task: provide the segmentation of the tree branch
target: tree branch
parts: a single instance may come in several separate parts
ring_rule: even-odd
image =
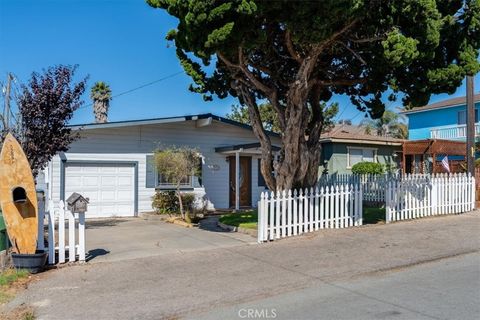
[[[269,189],[273,191],[276,190],[276,181],[272,175],[273,169],[272,162],[273,164],[273,155],[271,141],[263,125],[254,95],[249,91],[248,86],[240,85],[236,89],[238,94],[242,97],[243,102],[248,106],[249,114],[252,128],[261,145],[262,154],[261,171]]]
[[[293,59],[296,60],[300,65],[303,61],[303,60],[299,54],[298,54],[294,48],[293,43],[291,37],[291,32],[288,30],[286,30],[285,35],[285,43],[287,50]]]
[[[340,44],[346,49],[350,52],[364,65],[366,65],[367,64],[365,60],[356,52],[344,43],[345,42],[339,41],[335,41]]]
[[[355,43],[361,43],[374,42],[378,41],[383,40],[386,38],[383,34],[382,36],[378,36],[374,37],[359,39],[353,39],[349,38],[348,40]]]

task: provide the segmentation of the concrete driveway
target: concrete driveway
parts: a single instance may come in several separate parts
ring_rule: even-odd
[[[226,232],[216,226],[216,217],[210,217],[203,220],[200,227],[188,228],[164,222],[159,217],[147,215],[137,218],[121,218],[87,221],[86,226],[87,261],[92,263],[101,262],[108,262],[142,258],[174,253],[182,253],[220,248],[225,248],[244,245],[255,244],[257,240],[251,236],[234,232]]]

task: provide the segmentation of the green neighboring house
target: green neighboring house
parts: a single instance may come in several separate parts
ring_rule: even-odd
[[[328,132],[322,134],[321,138],[323,150],[321,158],[320,173],[337,174],[342,174],[351,173],[351,167],[355,164],[362,161],[376,162],[380,163],[393,165],[397,168],[401,168],[402,152],[402,144],[404,140],[370,134],[365,134],[365,127],[351,125],[339,124]]]

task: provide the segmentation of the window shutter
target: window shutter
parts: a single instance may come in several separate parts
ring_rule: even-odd
[[[152,155],[146,155],[146,188],[155,188],[156,186],[156,180],[154,162],[154,156]]]

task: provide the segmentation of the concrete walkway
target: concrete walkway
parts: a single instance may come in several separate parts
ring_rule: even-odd
[[[439,217],[384,225],[369,226],[353,229],[328,230],[301,237],[259,245],[237,245],[200,251],[176,252],[150,257],[102,263],[92,263],[64,268],[44,274],[44,280],[34,283],[5,308],[9,309],[21,305],[29,305],[35,308],[39,319],[175,319],[187,316],[192,318],[214,308],[221,308],[251,302],[305,289],[324,283],[353,281],[366,276],[375,277],[387,271],[401,270],[409,266],[480,251],[480,213],[474,212],[463,215]]]
[[[182,226],[167,223],[155,216],[146,215],[138,218],[122,218],[88,221],[86,231],[87,261],[92,263],[103,262],[110,262],[156,256],[167,254],[182,253],[220,248],[226,248],[241,245],[256,244],[256,239],[248,235],[232,232],[226,232],[216,226],[217,217],[210,217],[202,221],[199,228],[186,228]]]

